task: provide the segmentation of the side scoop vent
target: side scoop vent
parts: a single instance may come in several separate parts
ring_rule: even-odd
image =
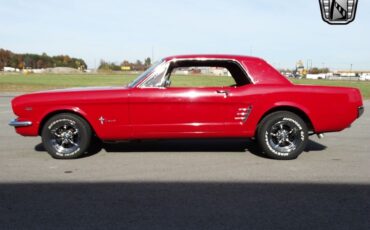
[[[252,111],[252,106],[250,105],[249,107],[245,108],[239,108],[236,114],[235,119],[236,120],[240,121],[241,123],[245,123],[247,120],[249,116]]]

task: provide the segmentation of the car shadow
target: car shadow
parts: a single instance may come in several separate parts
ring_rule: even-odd
[[[0,183],[0,229],[128,229],[148,229],[155,230],[190,229],[194,230],[201,229],[221,230],[226,229],[288,229],[314,230],[327,229],[370,229],[370,205],[369,200],[370,184],[280,183],[230,182],[226,183],[218,182],[123,182],[51,183]]]
[[[246,152],[246,151],[260,157],[267,158],[259,149],[255,141],[248,139],[182,139],[180,140],[154,140],[132,141],[112,143],[104,143],[96,145],[88,151],[85,157],[89,157],[98,153],[103,149],[109,153],[126,153],[139,152],[143,153],[158,152]],[[326,149],[326,146],[310,139],[304,152],[321,151]],[[35,151],[46,151],[41,143],[35,146]]]

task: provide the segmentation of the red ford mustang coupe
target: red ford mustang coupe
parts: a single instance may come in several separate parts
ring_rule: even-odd
[[[340,131],[350,126],[364,111],[360,91],[354,88],[313,86],[294,85],[264,60],[254,57],[223,55],[188,55],[164,58],[149,69],[127,86],[117,87],[68,89],[33,93],[16,97],[12,102],[13,111],[19,117],[9,123],[16,128],[16,132],[24,136],[41,136],[44,147],[53,158],[68,159],[77,158],[86,153],[90,147],[101,141],[141,140],[146,139],[199,138],[255,138],[262,152],[273,159],[294,159],[305,149],[309,135]]]

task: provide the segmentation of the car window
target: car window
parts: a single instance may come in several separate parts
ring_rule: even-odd
[[[148,88],[163,87],[165,80],[166,80],[165,75],[168,67],[168,63],[165,62],[163,63],[157,67],[155,69],[151,74],[147,80],[143,83],[142,87],[144,88]]]
[[[227,86],[231,86],[236,85],[236,83],[229,71],[225,68],[221,67],[181,67],[179,68],[174,68],[171,73],[169,81],[167,87],[210,87]]]
[[[129,87],[133,87],[142,81],[146,78],[148,77],[148,75],[152,73],[158,66],[163,65],[164,62],[162,60],[158,62],[157,62],[154,64],[148,69],[139,76],[132,82],[128,84]]]

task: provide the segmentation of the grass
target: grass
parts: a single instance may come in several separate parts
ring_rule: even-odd
[[[92,86],[117,86],[122,85],[122,86],[127,84],[137,77],[136,75],[119,75],[115,74],[93,75],[84,74],[76,75],[50,74],[32,74],[28,75],[16,74],[17,75],[9,74],[4,75],[0,75],[0,92],[30,92],[40,90],[63,88],[75,87]]]
[[[72,87],[95,86],[122,86],[126,85],[137,77],[137,75],[129,74],[85,74],[73,75],[51,74],[32,74],[28,75],[18,74],[0,74],[0,92],[28,92],[51,89]],[[230,77],[221,77],[209,76],[204,78],[200,78],[197,76],[177,76],[172,79],[172,86],[200,86],[205,84],[206,81],[210,85],[215,86],[230,85],[234,83]],[[366,99],[370,99],[370,82],[350,81],[315,80],[299,79],[294,79],[293,82],[297,84],[328,85],[326,86],[341,86],[354,87],[360,89],[364,98]]]

